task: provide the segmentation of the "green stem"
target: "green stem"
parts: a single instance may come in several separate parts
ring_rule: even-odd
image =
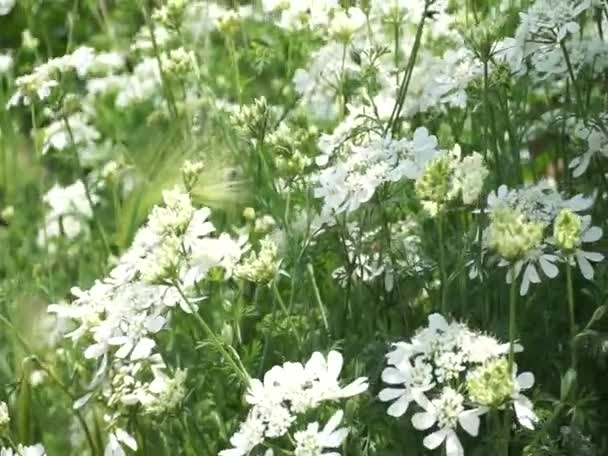
[[[512,280],[510,285],[509,302],[509,345],[510,343],[509,351],[508,364],[509,368],[509,372],[513,372],[514,358],[514,351],[516,335],[517,330],[516,325],[517,287],[517,282],[514,272]]]
[[[250,377],[246,370],[242,364],[236,353],[232,354],[225,348],[221,340],[203,318],[187,297],[177,282],[176,281],[173,285],[187,305],[193,315],[205,333],[230,365],[237,376],[248,386],[250,382]]]
[[[398,92],[397,100],[394,106],[388,123],[385,130],[385,134],[391,131],[395,133],[397,121],[401,113],[408,90],[417,56],[421,43],[423,30],[429,7],[431,1],[426,0],[424,10],[418,26],[414,42],[408,59],[408,63],[404,73],[401,85]]]
[[[77,399],[77,397],[73,395],[65,383],[56,375],[54,371],[44,364],[41,359],[34,355],[29,358],[34,362],[55,382],[71,401],[73,404]],[[83,430],[92,455],[100,454],[95,444],[90,430],[86,421],[79,410],[72,408],[73,413],[79,422]]]
[[[299,332],[293,322],[290,318],[290,312],[281,296],[276,283],[276,280],[273,280],[271,287],[275,297],[280,306],[288,320],[291,328],[295,336],[299,347],[302,341]]]
[[[313,289],[317,303],[319,307],[325,329],[328,335],[330,332],[326,313],[325,311],[325,307],[322,301],[319,289],[315,278],[313,266],[309,263],[307,267],[308,273],[311,279],[311,282],[313,286]]]
[[[566,48],[564,40],[560,42],[561,49],[562,49],[567,66],[568,71],[571,81],[572,85],[575,95],[577,107],[577,114],[581,114],[583,109],[584,109],[582,101],[582,96],[579,89],[569,55],[569,54]]]
[[[149,11],[143,0],[141,3],[142,12],[147,26],[149,30],[150,38],[156,60],[158,65],[164,94],[168,104],[170,113],[174,119],[178,119],[178,111],[174,95],[169,84],[169,81],[164,71],[155,32],[154,24]]]
[[[87,183],[85,174],[81,163],[76,144],[74,135],[66,115],[62,112],[62,118],[67,130],[74,156],[74,158],[81,181],[85,190],[85,195],[91,210],[95,226],[106,251],[107,256],[110,257],[112,253],[107,237],[94,203],[88,183]]]
[[[229,52],[234,72],[235,87],[237,91],[237,99],[240,107],[242,104],[242,100],[243,92],[241,84],[241,79],[239,66],[238,55],[236,50],[236,46],[233,37],[229,34],[226,39]]]
[[[573,290],[572,275],[572,267],[568,258],[566,262],[566,270],[567,292],[569,315],[570,324],[570,328],[571,360],[571,365],[572,369],[576,368],[577,359],[576,355],[575,342],[577,331],[575,317],[575,307]]]
[[[440,308],[443,315],[447,317],[447,293],[448,283],[446,267],[445,261],[444,230],[444,215],[441,211],[437,217],[437,224],[439,243],[439,252],[440,256],[439,261],[441,280],[441,306]]]

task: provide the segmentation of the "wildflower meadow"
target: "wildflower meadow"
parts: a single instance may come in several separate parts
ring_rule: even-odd
[[[608,456],[608,221],[608,0],[0,0],[0,456]]]

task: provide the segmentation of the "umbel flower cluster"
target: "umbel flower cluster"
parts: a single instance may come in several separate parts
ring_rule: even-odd
[[[521,393],[534,385],[534,376],[531,372],[517,373],[517,367],[509,356],[509,351],[522,351],[522,346],[501,343],[492,336],[470,330],[463,322],[448,322],[441,314],[430,314],[428,326],[418,329],[413,337],[407,342],[397,342],[386,356],[388,366],[382,373],[382,380],[391,386],[380,391],[379,397],[381,401],[392,402],[386,412],[395,418],[405,414],[412,404],[415,411],[411,417],[412,425],[418,430],[431,432],[424,437],[424,446],[431,450],[445,444],[445,453],[450,456],[461,456],[465,453],[458,437],[460,428],[472,437],[478,437],[481,417],[493,410],[513,409],[520,425],[532,430],[537,420],[531,401]]]
[[[320,431],[318,422],[310,422],[304,427],[302,418],[310,415],[311,411],[318,409],[326,402],[331,403],[358,395],[366,391],[368,387],[367,378],[361,377],[346,386],[341,386],[339,377],[343,366],[343,357],[338,351],[330,351],[326,357],[316,351],[304,365],[297,362],[287,362],[280,366],[274,366],[264,376],[263,381],[256,379],[251,380],[245,399],[251,408],[246,419],[230,440],[234,448],[221,451],[219,456],[246,456],[255,448],[275,440],[292,442],[294,454],[303,456],[325,454],[324,449],[335,450],[330,454],[336,454],[348,432],[348,428],[338,428],[343,418],[343,410],[337,410]],[[283,438],[289,435],[289,441]],[[294,428],[301,428],[294,433]]]
[[[488,196],[488,209],[490,222],[482,236],[482,246],[498,257],[498,267],[508,267],[506,278],[508,283],[514,282],[521,276],[520,295],[526,295],[531,284],[541,283],[541,271],[547,278],[554,278],[560,273],[556,263],[564,262],[570,265],[576,264],[585,278],[591,280],[594,276],[593,264],[604,260],[604,255],[598,252],[583,250],[583,244],[598,241],[602,236],[602,228],[592,225],[591,215],[578,215],[592,207],[594,198],[578,195],[567,199],[547,182],[541,182],[534,185],[518,189],[512,189],[502,186]],[[472,275],[476,275],[476,269],[472,269]]]

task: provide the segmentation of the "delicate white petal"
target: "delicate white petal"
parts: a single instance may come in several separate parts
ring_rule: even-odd
[[[428,319],[429,321],[429,328],[436,330],[446,331],[448,329],[449,325],[447,321],[442,315],[438,313],[434,313],[434,314],[429,315]]]
[[[138,448],[136,440],[132,436],[122,429],[116,429],[115,434],[118,441],[123,443],[125,445],[131,449],[135,451]]]
[[[413,414],[411,422],[414,428],[418,430],[424,430],[428,429],[434,425],[437,420],[436,416],[428,412],[421,412]]]
[[[325,433],[329,434],[333,432],[338,427],[342,420],[344,414],[342,410],[337,410],[334,414],[326,424],[323,430],[323,433]]]
[[[437,448],[443,443],[447,436],[448,431],[442,429],[426,436],[423,441],[423,445],[428,449],[432,450]]]
[[[594,227],[591,227],[583,234],[582,239],[583,242],[593,242],[597,241],[601,238],[603,233],[601,228],[596,226],[592,226]]]
[[[531,430],[535,429],[534,428],[534,424],[538,421],[538,418],[534,412],[532,408],[533,408],[531,401],[523,395],[519,395],[514,401],[514,406],[517,418],[521,425]]]
[[[382,379],[385,383],[392,384],[398,384],[403,383],[408,379],[404,372],[398,369],[391,367],[387,367],[382,373]]]
[[[453,431],[449,431],[447,435],[446,442],[446,456],[464,456],[464,451],[456,433]]]
[[[559,270],[557,266],[543,256],[541,256],[539,260],[539,263],[542,270],[545,275],[550,278],[555,278],[559,274]]]
[[[362,393],[366,391],[369,387],[368,381],[367,377],[360,377],[343,388],[342,388],[340,396],[342,398],[346,398],[354,396]]]
[[[137,344],[133,350],[131,354],[131,360],[137,360],[147,358],[156,344],[154,340],[147,338],[142,338]]]
[[[576,259],[582,274],[587,280],[592,280],[594,276],[594,271],[592,266],[588,259],[580,251],[576,251]]]
[[[343,363],[343,357],[339,352],[335,351],[330,351],[327,357],[327,365],[328,375],[333,379],[337,379],[339,376],[342,369]]]
[[[410,399],[406,396],[401,396],[398,400],[393,403],[387,410],[387,414],[394,417],[399,417],[406,413],[410,403]]]
[[[338,448],[342,443],[345,439],[348,434],[349,430],[346,428],[342,428],[333,432],[322,440],[322,445],[327,448]]]
[[[393,400],[399,397],[404,394],[406,390],[404,389],[390,388],[386,388],[382,390],[381,390],[378,396],[379,399],[384,402]]]
[[[593,262],[600,262],[604,259],[604,255],[600,253],[596,252],[589,252],[581,251],[582,256],[583,255],[589,260]]]
[[[516,379],[518,385],[521,390],[525,390],[530,388],[534,385],[535,379],[533,373],[529,372],[524,372],[520,374],[519,374]]]
[[[477,410],[466,410],[459,415],[458,419],[460,424],[465,431],[472,436],[476,437],[478,435],[480,423],[480,419]]]

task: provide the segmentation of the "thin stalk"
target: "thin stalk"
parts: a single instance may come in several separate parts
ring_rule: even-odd
[[[71,392],[65,383],[48,367],[35,355],[29,358],[36,363],[60,388],[70,399],[74,403],[77,399]],[[100,454],[95,444],[90,430],[86,421],[79,410],[72,408],[73,413],[79,422],[83,430],[92,455]]]
[[[516,278],[513,273],[512,281],[510,285],[509,302],[509,345],[510,343],[509,351],[509,355],[508,360],[509,372],[512,372],[514,363],[514,351],[516,334],[517,330],[516,326],[517,287],[517,283]]]
[[[566,263],[566,271],[567,293],[568,304],[570,325],[570,330],[571,358],[571,368],[575,370],[577,361],[575,345],[574,344],[577,333],[575,317],[575,307],[573,290],[572,275],[572,267],[569,260]]]
[[[447,293],[448,283],[445,259],[444,236],[444,216],[443,212],[439,212],[437,220],[437,225],[439,245],[439,252],[440,256],[439,261],[441,280],[441,304],[440,308],[443,315],[447,317]]]
[[[569,54],[565,46],[565,42],[563,40],[560,42],[560,46],[564,55],[568,71],[572,84],[573,89],[575,94],[577,107],[577,114],[581,114],[581,110],[583,109],[582,96],[579,89],[571,62]]]
[[[77,169],[85,191],[85,195],[92,213],[94,223],[106,251],[107,256],[110,257],[112,253],[106,234],[97,211],[94,204],[89,186],[86,180],[86,177],[79,157],[74,135],[67,117],[64,112],[61,116],[66,127],[71,144]]]
[[[298,331],[292,320],[289,319],[290,313],[290,312],[281,296],[276,283],[277,281],[273,279],[271,286],[274,295],[276,299],[284,313],[286,317],[288,317],[290,326],[292,331],[293,331],[297,341],[299,347],[302,341]]]
[[[155,32],[154,24],[152,20],[148,9],[145,4],[145,0],[141,2],[141,7],[144,18],[149,31],[150,38],[154,53],[159,69],[164,95],[167,101],[171,115],[174,119],[178,119],[178,112],[175,98],[170,86],[169,81],[164,71]]]
[[[397,100],[394,106],[388,123],[385,130],[385,135],[390,129],[394,134],[397,121],[401,113],[408,90],[417,56],[421,43],[422,35],[430,1],[426,0],[424,9],[417,30],[414,42],[408,59],[408,63],[404,73],[401,85],[398,92]]]
[[[234,72],[235,83],[235,87],[237,91],[237,99],[240,107],[242,104],[242,90],[240,72],[237,52],[236,47],[234,40],[232,36],[227,36],[226,40]]]
[[[319,289],[315,278],[313,266],[309,263],[307,267],[308,273],[311,279],[311,282],[313,286],[313,289],[316,300],[319,307],[325,329],[328,334],[330,333],[325,307],[322,301]]]
[[[173,283],[174,286],[191,311],[198,323],[217,349],[224,357],[228,362],[237,376],[247,385],[250,383],[250,377],[240,360],[237,356],[238,362],[235,360],[235,356],[226,349],[220,339],[195,308],[177,283]]]

